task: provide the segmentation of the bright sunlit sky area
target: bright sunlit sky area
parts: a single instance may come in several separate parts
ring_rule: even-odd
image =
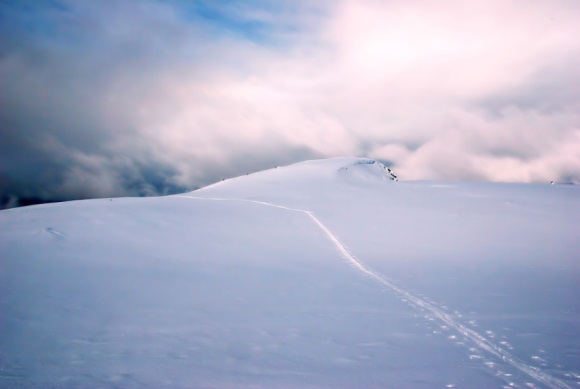
[[[573,0],[532,1],[520,0],[451,1],[305,0],[190,1],[182,0],[17,0],[0,2],[0,197],[3,207],[29,202],[95,197],[158,195],[195,189],[221,179],[307,159],[352,155],[377,159],[392,167],[403,180],[433,179],[438,180],[580,183],[580,2]]]

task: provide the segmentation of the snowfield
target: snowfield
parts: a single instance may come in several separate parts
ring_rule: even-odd
[[[380,388],[580,388],[580,191],[577,186],[485,183],[397,182],[380,162],[358,158],[335,158],[306,162],[230,179],[187,194],[155,198],[98,199],[27,207],[0,211],[0,387],[5,388]]]

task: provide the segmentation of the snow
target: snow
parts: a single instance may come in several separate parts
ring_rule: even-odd
[[[0,212],[0,387],[116,387],[123,388],[228,387],[401,387],[424,388],[445,387],[580,388],[580,192],[576,186],[392,181],[390,173],[379,162],[355,157],[303,162],[227,180],[190,193],[156,198],[99,199],[19,208]]]

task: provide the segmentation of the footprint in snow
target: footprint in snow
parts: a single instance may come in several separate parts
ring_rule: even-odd
[[[547,361],[543,358],[537,355],[532,355],[532,359],[542,366],[546,366],[547,365]]]
[[[61,232],[57,230],[52,227],[46,227],[48,228],[44,228],[43,231],[48,233],[52,235],[60,238],[64,238],[65,237],[64,233]]]

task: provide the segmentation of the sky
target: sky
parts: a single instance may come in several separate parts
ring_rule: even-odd
[[[362,156],[377,159],[391,166],[402,180],[423,180],[580,183],[580,3],[575,0],[475,0],[471,1],[381,0],[237,0],[0,0],[0,208],[37,202],[102,197],[162,195],[196,189],[222,179],[304,160],[340,156]]]

